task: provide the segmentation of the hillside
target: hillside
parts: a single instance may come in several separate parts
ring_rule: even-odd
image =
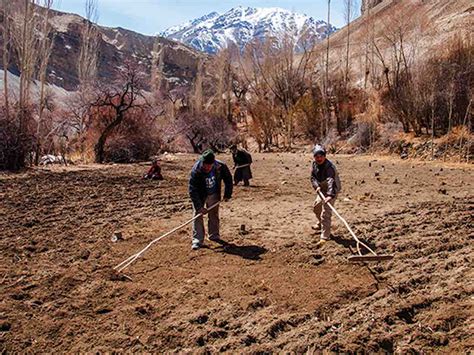
[[[99,34],[99,51],[98,74],[99,78],[106,81],[114,77],[126,61],[139,66],[146,74],[150,74],[152,65],[154,44],[156,37],[143,35],[123,28],[111,28],[98,26]],[[53,10],[51,21],[53,29],[54,44],[48,70],[48,82],[52,84],[70,91],[75,90],[78,84],[77,61],[79,56],[82,30],[86,20],[78,15],[65,13]],[[203,55],[180,43],[162,38],[157,38],[159,45],[163,47],[163,68],[165,76],[170,82],[180,82],[184,83],[194,80],[197,68],[197,59]],[[19,75],[17,61],[14,55],[9,71],[15,75]],[[1,42],[4,37],[0,36],[0,55],[2,55]]]
[[[333,71],[342,70],[344,62],[348,29],[350,33],[350,48],[351,68],[354,80],[362,84],[364,77],[367,48],[373,41],[377,42],[382,51],[390,49],[386,37],[401,34],[412,55],[412,59],[426,59],[432,54],[438,53],[444,43],[458,35],[472,38],[474,25],[474,7],[472,1],[466,0],[386,0],[382,1],[366,1],[367,6],[363,15],[351,23],[349,27],[345,27],[330,36],[330,64]],[[325,52],[327,42],[315,45],[315,53]],[[373,61],[375,65],[379,64],[371,53],[368,62]],[[371,8],[369,3],[379,3]]]

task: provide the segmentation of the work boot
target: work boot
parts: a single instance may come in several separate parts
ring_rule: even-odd
[[[321,247],[326,243],[329,241],[325,239],[321,239],[317,242],[316,247],[316,248],[320,248]]]
[[[211,235],[213,236],[209,236],[209,240],[215,242],[220,242],[221,240],[220,236],[218,235]]]

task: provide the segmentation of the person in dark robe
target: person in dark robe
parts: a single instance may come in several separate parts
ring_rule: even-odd
[[[234,184],[236,185],[243,180],[244,186],[250,186],[250,179],[252,179],[252,170],[251,172],[252,156],[248,152],[242,149],[238,149],[236,145],[232,145],[230,149],[231,149],[234,165],[235,172],[234,173]]]

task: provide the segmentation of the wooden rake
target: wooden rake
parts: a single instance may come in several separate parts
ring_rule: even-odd
[[[159,237],[153,240],[144,248],[140,251],[126,259],[113,268],[118,272],[122,271],[129,266],[139,258],[154,244],[160,240],[170,235],[196,220],[205,214],[201,213],[195,216],[191,219],[175,228]],[[207,208],[207,212],[206,213],[218,206],[221,202],[218,202]]]
[[[348,230],[351,235],[356,242],[356,246],[358,255],[353,255],[348,257],[349,262],[369,262],[384,261],[393,259],[393,255],[384,254],[380,254],[375,253],[372,249],[358,238],[352,230],[346,220],[342,217],[331,203],[325,201],[325,196],[319,191],[317,192],[323,203],[327,204],[330,208],[343,223]],[[360,247],[361,245],[368,251],[372,254],[363,255]]]

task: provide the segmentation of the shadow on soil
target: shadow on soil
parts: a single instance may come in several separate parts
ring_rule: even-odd
[[[241,246],[223,241],[219,241],[220,246],[217,252],[221,252],[242,257],[243,259],[256,260],[261,260],[261,255],[268,251],[263,247],[257,246],[255,245]]]
[[[357,242],[353,239],[346,239],[339,236],[334,236],[333,234],[330,238],[338,244],[344,247],[349,249],[352,253],[355,251]],[[373,250],[375,250],[375,246],[374,244],[363,239],[358,238]],[[370,252],[369,251],[361,245],[360,247],[362,254],[366,254]]]

